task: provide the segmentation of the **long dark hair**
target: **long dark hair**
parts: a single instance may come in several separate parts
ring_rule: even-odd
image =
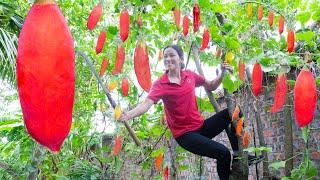
[[[168,48],[173,48],[177,53],[179,57],[182,61],[181,65],[181,69],[184,69],[185,68],[184,59],[184,53],[182,49],[179,45],[173,44],[174,45],[169,45],[164,48],[163,51],[163,52]]]

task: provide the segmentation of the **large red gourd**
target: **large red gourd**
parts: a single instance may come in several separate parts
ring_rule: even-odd
[[[104,46],[106,39],[106,33],[105,31],[101,31],[98,37],[98,38],[96,46],[96,54],[99,54],[102,50]]]
[[[54,152],[59,151],[64,140],[67,136],[70,130],[72,119],[72,112],[74,100],[75,82],[75,57],[73,39],[65,19],[62,14],[58,6],[52,1],[48,1],[41,3],[35,3],[31,8],[26,18],[19,37],[17,61],[17,81],[19,96],[23,114],[24,122],[28,132],[36,141],[45,146]]]
[[[101,17],[103,12],[103,8],[101,3],[98,3],[93,9],[90,13],[88,18],[87,21],[87,27],[89,30],[93,30],[96,26]]]
[[[271,107],[269,111],[272,113],[278,112],[283,106],[285,104],[288,90],[287,81],[285,74],[279,74],[277,79],[274,98],[274,103],[272,107]]]
[[[197,32],[199,30],[200,24],[200,8],[199,4],[195,3],[193,9],[193,22],[194,32]]]
[[[280,16],[279,23],[278,27],[279,25],[279,29],[278,29],[280,36],[283,32],[284,28],[284,21],[285,21],[283,16]]]
[[[295,38],[294,31],[291,29],[288,30],[287,39],[287,48],[289,53],[293,52],[294,50],[294,44]]]
[[[261,67],[259,63],[256,63],[254,66],[252,76],[252,87],[253,93],[256,97],[257,96],[261,93],[262,90],[262,86],[263,74]]]
[[[179,7],[175,7],[173,12],[175,23],[177,28],[180,28],[180,15],[181,17],[180,8]]]
[[[123,96],[128,96],[129,88],[129,82],[127,78],[123,78],[121,82],[121,89]]]
[[[120,37],[123,42],[125,42],[128,37],[129,31],[130,21],[130,17],[128,11],[125,9],[121,11],[120,18]]]
[[[316,83],[313,74],[308,70],[303,69],[299,74],[296,80],[294,88],[294,108],[296,120],[299,126],[303,127],[307,125],[312,121],[315,111],[317,99],[317,94]]]
[[[147,92],[149,92],[151,85],[151,76],[149,62],[147,46],[142,42],[138,42],[135,49],[134,60],[134,66],[135,72],[138,82],[143,89]]]
[[[210,34],[208,28],[205,28],[204,31],[202,40],[202,44],[200,48],[200,51],[204,51],[207,47],[210,40]]]
[[[116,59],[114,68],[111,73],[112,75],[116,75],[120,73],[122,69],[125,59],[125,50],[122,44],[121,44],[119,45],[118,46],[116,52]]]
[[[185,15],[183,19],[183,35],[186,36],[187,36],[189,27],[189,19],[187,15]]]

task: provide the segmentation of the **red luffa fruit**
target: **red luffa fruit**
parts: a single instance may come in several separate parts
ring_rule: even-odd
[[[195,3],[193,9],[193,22],[194,32],[197,32],[199,30],[200,24],[200,9],[199,4]]]
[[[241,59],[238,64],[239,72],[239,76],[241,81],[244,81],[245,69],[245,65],[243,61]]]
[[[263,15],[263,7],[261,4],[258,8],[258,20],[260,20],[261,22]]]
[[[101,66],[99,74],[100,78],[101,77],[103,76],[108,66],[109,62],[107,58],[104,58],[102,63]]]
[[[160,154],[156,157],[155,163],[155,167],[157,171],[160,171],[161,169],[162,162],[164,158],[164,156],[162,153]]]
[[[284,21],[285,21],[283,16],[280,16],[279,23],[279,34],[281,35],[283,33],[284,27]]]
[[[129,83],[127,78],[123,78],[121,84],[121,88],[123,96],[128,96],[129,88]]]
[[[313,75],[309,70],[303,69],[302,69],[297,78],[295,83],[294,90],[294,108],[296,120],[299,126],[299,127],[303,127],[307,125],[312,121],[315,111],[317,100],[317,94],[316,83]]]
[[[164,180],[168,180],[169,174],[169,169],[167,165],[164,169]]]
[[[115,66],[111,73],[112,75],[116,75],[116,74],[120,73],[124,63],[125,59],[125,50],[122,44],[118,45],[116,52],[116,59]]]
[[[202,51],[207,48],[208,44],[210,40],[210,34],[208,28],[205,28],[204,31],[202,40],[202,44],[200,48],[200,51]]]
[[[72,112],[74,100],[75,82],[75,61],[74,42],[67,24],[58,6],[53,1],[45,2],[40,4],[36,2],[31,8],[26,18],[19,37],[17,61],[17,81],[19,96],[23,114],[24,122],[28,132],[36,141],[45,146],[54,152],[59,151],[70,130],[72,119]]]
[[[103,12],[103,8],[101,3],[98,3],[93,9],[90,14],[87,21],[87,28],[90,30],[94,29],[96,26],[101,17]]]
[[[252,87],[253,93],[256,97],[257,96],[261,93],[262,90],[262,86],[263,74],[261,67],[259,63],[256,63],[254,66],[252,76]]]
[[[241,118],[240,119],[237,124],[236,127],[236,135],[240,137],[242,136],[242,131],[244,123],[244,121],[243,117]]]
[[[98,38],[96,46],[96,54],[99,54],[102,50],[104,46],[106,39],[106,33],[105,31],[101,31]]]
[[[274,103],[272,107],[271,107],[269,111],[272,113],[278,112],[282,107],[285,104],[288,90],[287,81],[285,74],[279,74],[277,79],[274,98]]]
[[[180,16],[181,18],[180,8],[179,7],[175,7],[173,12],[174,16],[175,23],[177,28],[180,28]]]
[[[249,139],[250,137],[248,132],[245,132],[243,138],[243,146],[244,148],[248,148],[249,144]]]
[[[142,42],[138,42],[136,45],[134,57],[134,66],[135,72],[138,82],[143,89],[147,92],[149,92],[151,85],[151,76],[149,62],[147,46]]]
[[[117,136],[115,139],[115,142],[114,147],[112,153],[113,156],[117,156],[119,153],[122,147],[123,140],[121,136]]]
[[[291,53],[294,49],[294,43],[295,39],[294,35],[294,31],[290,29],[288,32],[287,39],[287,44],[288,52]]]
[[[142,25],[142,21],[141,16],[138,16],[137,21],[138,28],[141,28]]]
[[[189,19],[187,15],[185,15],[183,19],[183,35],[186,36],[187,36],[189,28]]]
[[[130,21],[130,17],[128,11],[125,9],[121,11],[120,18],[120,37],[123,42],[125,42],[125,41],[128,37],[129,31]]]
[[[268,14],[268,21],[270,28],[273,24],[273,22],[274,16],[273,11],[269,11]]]

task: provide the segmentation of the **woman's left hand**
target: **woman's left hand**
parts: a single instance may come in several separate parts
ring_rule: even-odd
[[[225,62],[221,63],[221,65],[222,75],[224,75],[228,72],[233,73],[233,70],[231,65]]]

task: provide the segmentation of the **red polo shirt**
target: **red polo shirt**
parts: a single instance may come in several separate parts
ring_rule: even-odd
[[[163,100],[167,123],[175,139],[186,132],[193,131],[199,129],[202,125],[204,121],[199,112],[196,101],[195,91],[195,87],[202,86],[205,82],[205,78],[189,70],[182,70],[181,73],[181,80],[180,85],[175,83],[170,83],[167,72],[165,73],[156,81],[153,84],[147,98],[151,99],[156,104],[161,98]]]

